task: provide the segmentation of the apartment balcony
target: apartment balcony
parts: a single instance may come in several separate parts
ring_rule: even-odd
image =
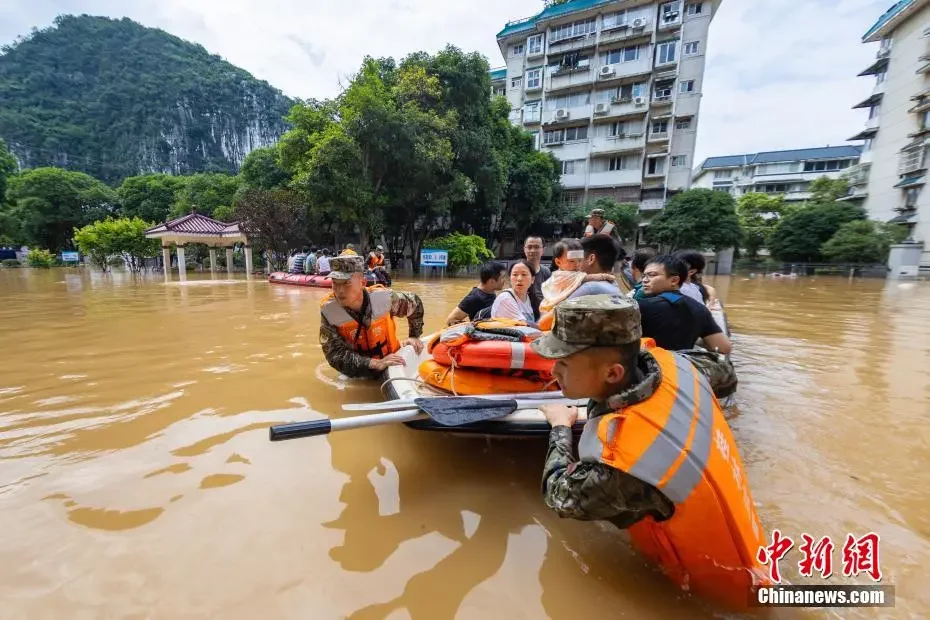
[[[671,108],[674,102],[674,98],[672,94],[664,95],[656,95],[654,94],[649,106],[653,109]]]
[[[643,179],[642,184],[642,188],[645,190],[661,190],[665,189],[665,172],[658,173],[646,174]]]
[[[669,130],[664,132],[650,132],[648,138],[648,143],[657,143],[668,142],[670,138],[671,133]]]
[[[591,149],[592,155],[608,155],[634,151],[642,151],[645,147],[646,143],[644,134],[641,132],[614,136],[602,137],[598,137],[593,140],[591,144]]]
[[[550,74],[547,78],[547,91],[553,91],[592,84],[594,80],[593,72],[590,67],[568,70],[564,70]]]
[[[602,30],[598,44],[601,45],[607,45],[621,42],[626,43],[653,43],[653,31],[649,28],[647,23],[647,27],[639,28],[634,28],[627,26],[622,26],[607,30]]]
[[[518,109],[519,110],[512,110],[508,115],[508,120],[513,124],[520,124],[522,121],[522,110]]]
[[[642,171],[638,167],[634,169],[597,172],[593,172],[589,175],[588,186],[594,187],[633,186],[642,184]]]
[[[549,41],[548,48],[548,54],[551,55],[572,51],[582,50],[592,48],[596,45],[597,39],[596,33],[576,36],[555,41]]]
[[[590,119],[593,109],[593,105],[586,105],[567,108],[562,108],[551,110],[545,110],[543,117],[544,125],[548,128],[556,127],[572,123],[576,121]]]
[[[871,164],[872,160],[872,153],[873,153],[872,149],[868,149],[870,150],[864,151],[860,154],[859,161],[859,165],[866,165]]]
[[[792,202],[807,201],[811,199],[813,195],[809,192],[803,191],[791,191],[782,193],[783,199],[786,202]],[[774,192],[769,194],[775,194]]]
[[[838,201],[847,201],[851,202],[863,200],[868,196],[867,188],[864,186],[853,186],[855,187],[850,187],[846,195],[838,199]]]
[[[561,185],[566,189],[585,189],[587,179],[585,174],[582,170],[581,172],[569,175],[563,175],[561,178]]]
[[[525,125],[536,124],[540,123],[542,119],[542,115],[540,110],[536,110],[534,111],[527,111],[523,113],[523,117],[522,122]]]
[[[666,202],[664,199],[647,199],[641,200],[639,206],[641,211],[656,211],[664,209]]]
[[[678,76],[678,60],[655,65],[654,70],[654,78],[655,82],[660,82],[668,80],[675,80]]]
[[[602,119],[620,117],[632,117],[645,115],[648,111],[647,104],[645,97],[640,98],[626,97],[616,97],[609,103],[596,104],[594,112],[595,119]],[[596,107],[599,105],[604,107]]]
[[[636,61],[625,62],[607,65],[602,65],[597,68],[597,82],[603,83],[641,75],[650,74],[652,70],[651,64],[652,59],[650,54],[646,54]]]

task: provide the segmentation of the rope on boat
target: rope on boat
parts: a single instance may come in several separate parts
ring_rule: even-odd
[[[411,381],[422,385],[423,381],[418,377],[414,378],[408,377],[394,377],[386,380],[381,384],[380,389],[383,397],[387,398],[388,396],[384,391],[387,386],[393,382],[398,381]]]

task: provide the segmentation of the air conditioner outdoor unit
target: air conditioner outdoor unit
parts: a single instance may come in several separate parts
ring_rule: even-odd
[[[597,103],[594,110],[595,114],[606,114],[609,110],[609,105],[604,103]]]
[[[644,18],[637,18],[632,21],[632,24],[631,24],[633,28],[644,28],[647,24],[647,20]]]
[[[606,65],[600,68],[599,74],[602,78],[606,77],[610,77],[614,75],[615,71],[614,66]]]
[[[567,109],[561,108],[563,109],[556,109],[554,117],[556,120],[563,120],[568,119],[569,113]]]
[[[634,105],[639,106],[644,106],[646,103],[646,98],[641,96],[637,96],[633,100]]]

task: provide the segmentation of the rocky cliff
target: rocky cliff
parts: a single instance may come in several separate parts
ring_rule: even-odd
[[[236,171],[246,155],[254,149],[274,143],[287,128],[283,119],[293,102],[265,82],[211,54],[202,47],[126,19],[117,20],[85,16],[59,16],[51,28],[39,30],[0,51],[0,135],[23,167],[53,165],[86,172],[110,183],[141,172],[192,173],[202,171]]]

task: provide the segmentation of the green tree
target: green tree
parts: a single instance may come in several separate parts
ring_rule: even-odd
[[[779,221],[769,240],[769,249],[775,257],[782,260],[804,262],[816,262],[822,260],[821,247],[839,230],[842,225],[852,221],[865,219],[865,214],[861,207],[836,202],[821,204],[812,204],[789,213]]]
[[[690,248],[700,250],[707,249],[720,250],[735,246],[739,243],[741,232],[734,200],[729,193],[715,191],[708,189],[692,189],[676,195],[671,199],[665,209],[650,222],[647,234],[651,241],[668,246],[672,250]]]
[[[866,220],[855,220],[842,225],[830,239],[824,243],[821,250],[824,257],[833,262],[860,263],[884,263],[887,259],[891,244],[900,242],[906,231],[901,228]]]
[[[271,190],[284,188],[291,181],[291,174],[281,165],[279,149],[272,146],[257,149],[248,154],[244,160],[239,172],[239,179],[244,189],[258,189]]]
[[[289,190],[248,190],[238,197],[235,206],[236,219],[240,220],[240,226],[249,238],[252,244],[270,252],[272,265],[277,269],[283,268],[290,250],[306,244],[308,240],[306,233],[307,208],[298,195]]]
[[[8,150],[6,143],[0,137],[0,206],[4,205],[8,177],[16,171],[17,167],[17,163],[14,157]]]
[[[215,208],[213,214],[213,218],[222,222],[231,223],[235,221],[236,217],[236,211],[234,206],[221,205]]]
[[[184,188],[186,177],[180,177],[164,174],[149,174],[126,178],[117,190],[121,207],[120,214],[127,217],[136,217],[149,222],[161,223],[167,220],[172,207],[179,198],[180,192]]]
[[[55,168],[37,168],[14,175],[9,179],[8,198],[15,202],[8,215],[20,223],[22,238],[27,244],[50,248],[56,251],[70,246],[73,229],[116,212],[118,198],[115,191],[89,175]]]
[[[742,232],[742,247],[751,259],[755,259],[760,249],[767,246],[769,238],[777,225],[784,210],[783,196],[779,195],[772,196],[762,193],[748,193],[741,195],[737,203],[737,211]]]
[[[231,205],[234,201],[239,182],[237,177],[221,173],[200,173],[184,178],[184,184],[179,190],[177,199],[171,209],[171,217],[179,217],[195,211],[200,214],[211,217],[215,208],[222,205]]]
[[[603,209],[607,220],[614,222],[617,231],[623,240],[627,240],[635,237],[641,218],[638,204],[619,203],[612,198],[602,197],[575,208],[571,210],[569,217],[571,221],[582,221],[594,209]]]
[[[26,256],[27,263],[30,267],[39,268],[51,268],[56,262],[56,256],[49,251],[45,249],[34,248],[29,250]]]
[[[810,202],[816,204],[823,204],[835,202],[847,194],[849,188],[848,179],[842,178],[831,179],[825,175],[811,182],[808,191],[812,194]]]
[[[94,222],[74,231],[74,241],[80,251],[90,258],[91,262],[102,270],[107,271],[114,257],[120,257],[133,273],[141,272],[145,259],[156,256],[160,246],[158,239],[147,239],[144,232],[153,225],[137,217],[116,219],[110,218]]]
[[[480,264],[494,257],[493,252],[487,248],[485,239],[477,235],[466,235],[459,233],[453,233],[447,236],[426,241],[424,247],[449,251],[449,269],[454,272],[459,269]]]

